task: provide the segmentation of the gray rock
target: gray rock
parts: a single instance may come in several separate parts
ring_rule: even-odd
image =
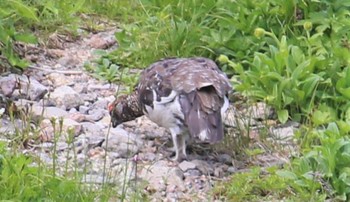
[[[196,159],[191,161],[191,162],[196,165],[196,168],[200,171],[201,171],[202,174],[207,175],[212,175],[214,173],[214,169],[213,169],[212,165],[211,165],[205,161]]]
[[[156,154],[155,154],[151,152],[146,152],[148,153],[142,153],[138,156],[140,156],[140,160],[141,159],[144,161],[148,161],[153,162],[156,158]]]
[[[217,158],[219,162],[224,163],[228,165],[232,165],[232,157],[230,155],[226,154],[219,154]]]
[[[168,161],[159,161],[149,166],[144,166],[139,176],[140,178],[145,180],[149,182],[149,185],[150,189],[155,189],[153,190],[159,191],[164,190],[166,187],[163,185],[175,185],[184,189],[183,177],[184,177],[183,173],[179,168],[175,167],[170,167],[167,165]]]
[[[252,118],[256,120],[265,120],[272,115],[273,112],[271,107],[267,106],[267,104],[263,102],[259,102],[254,105],[249,107],[246,111],[247,115]]]
[[[107,36],[103,36],[103,34],[99,33],[94,35],[89,39],[88,44],[89,46],[96,49],[106,49],[112,46],[117,43],[116,42],[115,37]]]
[[[64,56],[60,58],[57,60],[58,64],[59,64],[64,67],[74,67],[78,65],[79,63],[79,62],[78,58],[71,55],[67,55],[65,56]]]
[[[103,141],[105,140],[105,132],[104,132],[102,127],[97,124],[89,122],[82,122],[82,127],[83,133],[84,133],[86,138],[87,138],[89,146],[90,145],[95,145],[99,144]]]
[[[94,136],[103,136],[104,139],[105,134],[102,127],[98,124],[97,124],[90,122],[82,122],[81,125],[83,126],[82,130],[83,128],[83,133],[88,134],[90,134]]]
[[[66,111],[56,107],[44,107],[38,106],[34,105],[36,106],[32,106],[31,111],[33,116],[36,117],[41,117],[49,119],[54,117],[57,118],[62,117],[66,117],[68,116],[68,112],[66,112]]]
[[[237,170],[234,166],[230,166],[229,168],[228,166],[227,172],[230,173],[236,173],[237,171]]]
[[[80,107],[79,105],[79,112],[83,114],[87,114],[89,110],[89,107],[81,105]]]
[[[67,86],[63,86],[56,88],[50,95],[50,99],[58,106],[64,106],[68,109],[74,108],[79,106],[83,104],[84,103],[79,94],[72,89],[71,87]]]
[[[199,170],[195,169],[191,169],[187,170],[184,174],[184,176],[187,176],[196,177],[201,175],[201,172]]]
[[[119,153],[119,157],[129,157],[133,155],[138,152],[142,144],[141,140],[134,134],[133,133],[129,133],[122,129],[118,128],[113,128],[110,130],[110,134],[107,134],[108,132],[105,128],[104,131],[105,135],[106,133],[106,141],[104,141],[102,147],[109,151],[113,151]]]
[[[89,85],[88,86],[88,91],[103,90],[108,90],[114,87],[113,86],[112,84],[91,84]]]
[[[86,115],[86,120],[92,121],[96,121],[95,122],[100,120],[109,113],[106,110],[102,109],[91,109],[93,110],[89,110],[89,115]]]
[[[296,122],[288,121],[290,122],[288,122],[282,126],[280,126],[277,128],[272,128],[271,127],[270,132],[273,137],[273,140],[277,141],[282,144],[288,144],[293,142],[294,134],[295,130],[296,131],[300,124]]]
[[[17,76],[20,86],[20,95],[24,95],[31,100],[36,101],[38,101],[43,98],[46,93],[48,92],[48,88],[43,85],[40,83],[35,79],[31,77],[29,79],[27,76],[23,75],[19,76]]]
[[[80,94],[81,98],[85,101],[90,102],[95,102],[93,101],[97,100],[98,96],[97,93],[93,92],[88,92],[90,93],[86,93]]]
[[[94,109],[107,109],[107,108],[109,101],[106,99],[101,99],[97,100],[97,101],[93,103],[91,108]]]
[[[65,85],[70,85],[75,84],[69,79],[68,78],[68,77],[63,74],[57,73],[52,73],[48,75],[48,78],[52,83],[55,87],[57,87]]]
[[[67,141],[69,136],[73,135],[73,137],[75,137],[79,136],[82,130],[82,126],[77,122],[71,119],[67,118],[63,118],[62,121],[62,131],[60,135],[59,140],[63,141]],[[40,137],[42,141],[53,141],[54,135],[54,131],[58,132],[59,130],[60,132],[60,123],[61,119],[56,119],[53,126],[50,119],[44,119],[40,124],[41,129],[40,132]],[[55,130],[54,128],[55,125]]]
[[[78,112],[76,108],[71,108],[69,111],[70,115],[71,114]]]
[[[12,121],[4,119],[0,119],[0,136],[5,135],[7,137],[9,135],[14,135],[16,133],[16,129],[22,129],[23,127],[23,122],[20,120],[16,120]]]
[[[82,94],[87,94],[88,93],[86,84],[80,84],[76,83],[74,86],[74,90],[79,93]]]
[[[179,164],[179,168],[183,171],[185,172],[186,171],[191,169],[195,169],[196,168],[196,164],[192,162],[187,161],[183,161]]]
[[[11,75],[4,77],[0,77],[0,93],[6,96],[10,97],[14,91],[16,87],[16,84],[17,82],[15,77],[12,73]]]

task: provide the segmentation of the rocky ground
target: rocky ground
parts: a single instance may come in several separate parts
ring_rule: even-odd
[[[158,127],[144,116],[115,128],[111,128],[107,106],[113,99],[118,86],[97,80],[84,70],[83,63],[94,58],[93,50],[102,49],[111,50],[117,48],[117,43],[114,38],[114,30],[94,34],[88,33],[83,37],[73,40],[57,35],[52,35],[46,47],[28,47],[25,53],[25,57],[33,62],[32,66],[21,75],[12,73],[0,76],[0,93],[3,99],[13,100],[16,109],[21,109],[16,119],[11,121],[8,115],[4,114],[1,119],[0,132],[0,141],[10,142],[15,140],[18,134],[22,134],[23,152],[33,154],[48,165],[52,165],[54,152],[57,156],[57,165],[62,172],[81,171],[84,175],[85,183],[100,184],[104,182],[122,187],[123,183],[128,182],[129,192],[137,191],[148,195],[154,201],[212,201],[211,192],[213,185],[219,181],[226,180],[232,173],[244,171],[251,165],[256,165],[264,167],[287,162],[294,128],[299,125],[292,123],[279,127],[273,120],[273,112],[262,103],[250,106],[239,104],[232,106],[227,115],[228,136],[224,142],[218,146],[194,145],[189,150],[189,159],[180,163],[175,163],[169,160],[171,143],[171,138],[166,130]],[[236,139],[245,139],[245,146],[254,149],[259,149],[263,151],[251,158],[243,155],[243,141],[232,141]],[[261,132],[265,130],[264,141],[261,140]],[[237,108],[234,113],[233,107]]]

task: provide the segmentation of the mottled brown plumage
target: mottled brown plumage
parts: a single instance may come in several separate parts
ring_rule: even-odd
[[[168,128],[171,132],[176,152],[175,160],[179,161],[186,157],[186,141],[188,133],[191,139],[192,138],[211,143],[217,142],[223,138],[223,131],[222,116],[228,105],[227,95],[232,88],[227,77],[216,65],[211,59],[199,58],[182,58],[164,59],[153,64],[142,72],[137,90],[132,95],[119,98],[110,105],[110,113],[112,118],[112,122],[114,127],[119,124],[133,119],[144,114],[160,126]]]

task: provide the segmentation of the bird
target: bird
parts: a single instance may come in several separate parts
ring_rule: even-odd
[[[128,95],[121,95],[108,105],[108,109],[111,117],[112,128],[125,122],[133,120],[141,116],[145,115],[156,124],[169,130],[171,135],[175,153],[174,161],[180,162],[187,159],[186,144],[192,140],[194,140],[205,143],[216,143],[222,140],[224,136],[223,116],[229,105],[229,101],[228,96],[232,89],[231,83],[226,74],[221,71],[213,60],[202,57],[192,57],[188,58],[170,58],[162,59],[152,64],[141,72],[139,81],[132,93]]]

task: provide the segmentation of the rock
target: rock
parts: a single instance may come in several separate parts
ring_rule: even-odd
[[[80,94],[86,94],[88,93],[86,84],[75,83],[74,88],[74,90]]]
[[[285,124],[284,125],[277,128],[271,128],[270,131],[273,137],[273,139],[279,141],[279,143],[284,144],[292,143],[294,137],[294,133],[297,128],[298,128],[300,124],[296,122],[295,122],[290,121]]]
[[[95,146],[99,144],[105,140],[105,134],[102,127],[99,125],[94,123],[88,122],[83,122],[82,124],[83,132],[88,141],[89,146],[90,145],[94,145]]]
[[[109,116],[104,116],[101,120],[96,123],[103,125],[103,127],[104,125],[106,129],[111,123],[111,117]]]
[[[214,173],[214,169],[213,169],[212,165],[208,165],[210,164],[205,161],[196,159],[191,161],[191,162],[196,165],[196,168],[200,171],[201,171],[202,174],[207,175],[212,175]]]
[[[80,123],[81,122],[86,121],[87,119],[85,114],[77,113],[78,112],[74,113],[69,113],[68,117],[73,120]],[[72,109],[74,109],[73,107]]]
[[[246,111],[247,115],[256,120],[265,120],[270,117],[273,113],[272,108],[268,106],[267,105],[267,104],[263,102],[259,102],[254,105],[249,107]]]
[[[85,106],[79,106],[79,112],[83,114],[87,114],[89,110],[89,107]]]
[[[236,127],[243,130],[253,125],[257,125],[257,121],[249,114],[245,113],[247,112],[242,112],[238,110],[233,106],[231,105],[225,113],[223,121],[226,126],[233,127],[235,128]]]
[[[153,189],[157,191],[165,190],[166,188],[165,184],[166,185],[174,185],[182,189],[186,189],[184,188],[183,179],[183,173],[179,168],[175,167],[168,167],[167,165],[167,161],[159,161],[149,166],[144,166],[140,173],[139,177],[149,182],[148,189]]]
[[[146,116],[142,116],[142,117],[136,119],[134,123],[133,121],[129,122],[123,123],[123,127],[128,127],[133,128],[135,133],[138,134],[142,134],[143,138],[146,139],[152,140],[156,138],[167,136],[168,132],[165,128],[159,127],[153,122],[149,120]],[[137,127],[135,127],[136,124]],[[170,134],[169,137],[170,139]]]
[[[55,59],[63,57],[65,55],[65,51],[60,49],[47,49],[47,53],[49,57],[53,58],[57,58]]]
[[[93,103],[91,109],[107,109],[107,108],[109,101],[106,99],[98,99],[97,101]]]
[[[105,36],[104,38],[100,33],[92,36],[88,42],[88,45],[93,48],[98,49],[106,49],[112,46],[116,43],[115,37]]]
[[[228,166],[227,172],[233,174],[231,173],[236,173],[237,171],[237,170],[234,166],[230,166],[229,168]]]
[[[118,153],[120,158],[121,157],[129,157],[133,155],[138,152],[142,144],[141,140],[135,135],[136,134],[126,132],[126,131],[119,128],[113,128],[110,130],[110,134],[106,135],[106,140],[107,141],[103,142],[102,147],[109,151],[113,151]],[[105,128],[104,133],[105,134],[109,133],[108,132]]]
[[[196,168],[196,164],[195,164],[192,162],[187,161],[183,161],[179,164],[179,168],[183,171],[185,172],[186,171],[191,169],[195,169]]]
[[[102,109],[95,109],[93,110],[89,110],[89,115],[85,115],[86,119],[86,120],[90,121],[94,121],[95,122],[100,120],[109,113],[106,110]]]
[[[81,123],[83,127],[83,133],[87,134],[91,134],[96,136],[100,134],[103,134],[103,138],[105,134],[104,134],[102,129],[103,129],[100,125],[90,122],[83,122]]]
[[[27,76],[23,75],[19,76],[17,76],[18,82],[19,80],[20,95],[24,95],[28,98],[33,101],[38,101],[44,97],[44,96],[48,91],[47,87],[46,87],[41,84],[35,79],[31,77],[29,79]]]
[[[57,87],[65,85],[70,85],[75,84],[67,78],[68,77],[63,74],[57,73],[52,73],[48,75],[48,78],[52,83],[55,87]]]
[[[156,158],[156,154],[155,154],[151,152],[146,152],[148,153],[141,153],[139,156],[139,157],[142,161],[146,161],[153,162]]]
[[[229,165],[232,165],[232,157],[230,155],[226,154],[219,154],[217,158],[219,162]]]
[[[238,119],[236,118],[237,114],[237,110],[231,105],[227,110],[224,115],[223,122],[226,125],[232,127],[236,127],[237,123],[236,123]]]
[[[23,122],[20,120],[16,120],[12,121],[4,119],[0,119],[0,138],[3,135],[12,135],[16,133],[16,129],[20,129],[24,128],[23,126]]]
[[[87,155],[88,155],[89,158],[94,159],[99,158],[103,158],[106,154],[105,150],[100,147],[95,147],[97,148],[93,148],[89,150]]]
[[[17,82],[15,77],[12,73],[11,75],[4,77],[0,77],[0,94],[2,94],[8,97],[10,97],[14,91],[16,87]]]
[[[57,88],[50,94],[49,98],[53,101],[54,104],[58,106],[64,106],[68,109],[75,108],[83,104],[84,102],[81,98],[79,94],[72,89],[71,87],[67,86],[61,86]]]
[[[80,62],[77,58],[71,55],[67,55],[62,57],[57,60],[58,64],[59,64],[64,67],[69,67],[69,68],[77,66]]]
[[[74,135],[72,136],[74,137],[79,136],[80,132],[81,134],[82,127],[80,124],[73,120],[66,118],[62,118],[64,119],[57,119],[55,120],[54,125],[52,124],[50,119],[45,119],[41,122],[40,126],[41,128],[40,133],[40,137],[42,141],[53,141],[54,135],[54,131],[56,131],[56,135],[60,135],[61,136],[57,138],[61,140],[67,141],[68,136]],[[61,120],[62,120],[62,133],[59,132],[61,127],[60,124]],[[55,125],[55,130],[54,128]]]
[[[66,112],[66,111],[56,107],[44,107],[35,105],[31,107],[31,112],[34,117],[38,117],[38,118],[42,117],[45,118],[50,119],[54,117],[57,118],[62,117],[66,117],[68,116],[68,112]]]
[[[80,94],[81,98],[85,101],[90,102],[94,102],[98,97],[97,93],[93,92],[88,92],[90,93],[86,93]]]
[[[114,85],[112,84],[92,84],[88,85],[88,91],[103,90],[105,90],[114,89]]]
[[[228,168],[228,166],[226,165],[218,165],[214,166],[214,176],[220,178],[222,178],[224,176],[225,172]]]
[[[184,176],[187,176],[196,177],[201,175],[201,172],[199,170],[195,169],[188,169],[184,174]]]

